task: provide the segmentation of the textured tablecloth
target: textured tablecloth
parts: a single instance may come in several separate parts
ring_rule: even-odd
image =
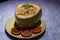
[[[42,1],[38,0],[24,0],[26,1],[22,0],[23,1],[19,0],[20,1],[16,0],[18,1],[8,1],[1,3],[0,4],[0,40],[13,40],[11,39],[6,35],[5,30],[5,25],[9,18],[10,19],[13,15],[14,17],[14,11],[17,4],[22,3],[33,3],[41,6],[42,8],[42,17],[46,23],[46,31],[44,35],[44,36],[39,39],[36,40],[60,40],[60,4],[56,1],[51,2],[53,1],[48,1],[40,0]]]

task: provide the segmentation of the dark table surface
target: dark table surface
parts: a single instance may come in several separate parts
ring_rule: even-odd
[[[24,3],[33,3],[38,5],[42,7],[42,17],[46,23],[46,29],[45,34],[40,38],[36,40],[60,40],[60,6],[58,2],[56,1],[51,2],[53,1],[48,2],[50,1],[46,1],[40,0],[42,1],[38,0],[37,1],[35,0],[27,0],[23,1],[25,0],[20,1],[22,0],[16,1],[17,0],[13,1],[8,1],[1,3],[0,4],[0,40],[14,40],[10,38],[6,35],[5,29],[5,25],[9,18],[10,19],[13,15],[14,17],[14,11],[17,4]]]

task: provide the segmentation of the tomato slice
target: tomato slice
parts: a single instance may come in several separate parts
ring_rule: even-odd
[[[19,35],[20,34],[20,30],[17,30],[14,26],[11,30],[11,33],[15,35]]]
[[[24,37],[28,37],[32,36],[32,32],[28,30],[23,30],[25,31],[21,31],[21,35]]]
[[[42,31],[42,27],[40,25],[35,28],[31,30],[32,32],[32,33],[36,34]]]

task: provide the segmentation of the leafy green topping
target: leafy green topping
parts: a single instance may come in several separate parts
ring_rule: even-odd
[[[27,4],[25,4],[22,6],[26,8],[24,9],[28,9],[32,6],[31,5]]]

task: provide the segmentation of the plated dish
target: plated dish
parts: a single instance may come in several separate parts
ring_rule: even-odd
[[[14,17],[13,17],[9,20],[8,21],[6,24],[6,31],[12,36],[19,38],[26,38],[26,39],[30,38],[35,37],[43,33],[45,29],[45,23],[43,19],[41,19],[42,13],[42,8],[39,6],[35,4],[27,3],[29,4],[20,4],[16,6],[14,15],[16,16]]]

